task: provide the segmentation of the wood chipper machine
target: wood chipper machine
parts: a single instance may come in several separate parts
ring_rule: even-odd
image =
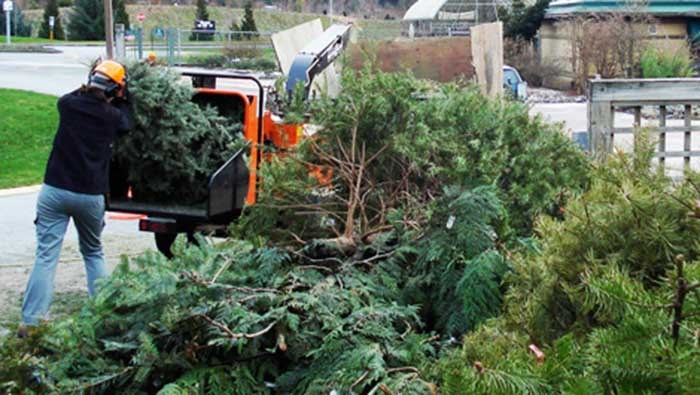
[[[219,71],[192,69],[178,69],[183,79],[191,82],[196,91],[192,100],[198,104],[215,106],[221,110],[227,107],[242,108],[243,136],[249,143],[249,148],[236,152],[208,177],[207,184],[208,193],[205,204],[196,206],[148,201],[140,201],[137,196],[132,196],[127,174],[114,162],[110,171],[110,193],[107,200],[107,209],[111,211],[144,215],[139,221],[139,230],[154,233],[157,248],[167,256],[171,256],[170,247],[179,233],[186,233],[190,239],[195,232],[224,236],[228,225],[239,216],[245,206],[255,204],[259,183],[258,167],[265,156],[266,147],[285,150],[292,148],[303,138],[303,125],[293,124],[284,124],[280,118],[265,108],[266,92],[260,81],[253,76]],[[349,38],[350,25],[334,25],[314,40],[297,55],[290,70],[286,88],[288,96],[296,85],[303,82],[304,92],[308,93],[314,78],[337,58],[345,47]]]

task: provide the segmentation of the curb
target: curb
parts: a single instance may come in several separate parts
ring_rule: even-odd
[[[27,194],[34,193],[38,192],[41,188],[41,184],[36,185],[14,188],[4,189],[0,189],[0,197],[6,197]]]

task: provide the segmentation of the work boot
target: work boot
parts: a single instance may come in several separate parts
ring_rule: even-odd
[[[34,327],[29,326],[22,324],[18,327],[17,333],[17,337],[21,339],[24,339],[30,337],[34,330]]]

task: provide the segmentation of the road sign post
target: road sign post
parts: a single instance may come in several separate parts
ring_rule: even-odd
[[[137,15],[137,20],[139,23],[139,25],[137,29],[137,57],[139,60],[143,58],[143,22],[145,19],[145,13],[141,12],[140,11]]]
[[[115,39],[116,55],[117,59],[122,59],[122,60],[126,58],[125,33],[125,24],[115,24]]]
[[[11,17],[11,13],[13,9],[13,4],[11,0],[5,0],[3,3],[3,11],[5,12],[6,28],[6,44],[11,44],[11,23],[10,21]]]
[[[52,41],[54,38],[54,32],[55,20],[55,16],[49,16],[49,22],[50,32],[49,39]]]
[[[143,58],[143,31],[141,26],[140,25],[137,29],[136,33],[137,47],[137,59],[140,60]]]

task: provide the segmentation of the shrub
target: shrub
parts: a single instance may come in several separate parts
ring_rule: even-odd
[[[570,25],[571,57],[570,55],[571,67],[575,76],[575,87],[581,92],[585,89],[587,80],[593,73],[598,74],[604,78],[613,78],[617,77],[632,78],[641,76],[640,63],[641,56],[646,43],[648,32],[648,26],[653,22],[653,18],[644,12],[615,12],[600,15],[584,16],[574,18],[569,22],[562,22]]]
[[[645,78],[662,78],[685,77],[692,77],[694,62],[687,47],[682,48],[672,53],[662,51],[650,45],[644,52],[641,59],[642,76]]]
[[[221,54],[207,54],[205,55],[193,55],[189,56],[185,59],[185,63],[189,65],[194,65],[212,68],[220,67],[224,67],[230,63],[227,57]]]
[[[274,71],[278,69],[278,65],[276,61],[272,59],[265,57],[250,59],[244,59],[236,62],[232,62],[231,67],[248,70],[252,70],[267,71],[267,72]]]
[[[230,59],[241,59],[256,58],[262,56],[263,54],[261,50],[255,47],[247,46],[233,43],[224,45],[222,51],[225,56]]]

